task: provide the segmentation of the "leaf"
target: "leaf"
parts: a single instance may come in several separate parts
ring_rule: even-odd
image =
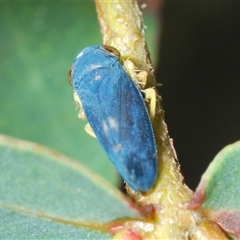
[[[0,134],[0,181],[1,185],[0,192],[0,238],[3,239],[46,239],[55,238],[72,239],[76,238],[81,239],[110,239],[109,228],[109,222],[121,218],[134,218],[139,217],[139,213],[134,209],[130,207],[129,200],[105,181],[78,163],[56,152],[47,149],[39,145],[14,139]]]
[[[194,202],[195,206],[200,205],[206,209],[206,213],[222,228],[227,232],[231,234],[240,238],[240,173],[240,141],[235,143],[227,146],[217,154],[205,173],[203,175],[200,183],[194,195]]]

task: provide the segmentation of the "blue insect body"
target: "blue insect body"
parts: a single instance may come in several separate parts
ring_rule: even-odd
[[[71,73],[71,78],[73,86],[80,100],[87,119],[97,138],[115,167],[126,182],[136,191],[148,191],[154,184],[157,174],[157,153],[155,139],[150,119],[141,91],[135,82],[128,75],[119,61],[120,54],[116,49],[106,45],[96,45],[85,48],[81,51],[72,64]]]

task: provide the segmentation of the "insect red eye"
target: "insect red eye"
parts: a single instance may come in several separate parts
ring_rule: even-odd
[[[120,52],[115,48],[111,46],[107,45],[102,45],[103,49],[110,53],[110,54],[115,56],[119,58],[120,56]]]
[[[71,67],[68,73],[68,81],[71,86],[72,86],[72,67]]]

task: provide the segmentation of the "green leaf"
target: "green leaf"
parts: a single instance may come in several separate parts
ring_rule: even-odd
[[[221,151],[217,155],[204,174],[202,180],[206,188],[205,193],[205,198],[203,206],[209,207],[213,209],[218,209],[222,208],[227,209],[240,209],[240,173],[240,141],[233,144],[227,146]]]
[[[47,149],[39,145],[23,141],[0,135],[0,181],[1,185],[0,192],[0,239],[48,239],[52,238],[71,239],[111,239],[111,235],[108,231],[109,225],[108,223],[120,218],[135,218],[140,216],[136,209],[130,207],[129,200],[116,189],[115,189],[107,182],[85,168],[80,163],[58,153]]]
[[[240,238],[240,169],[240,141],[235,143],[227,146],[217,154],[205,173],[203,175],[200,183],[194,195],[194,200],[196,205],[201,204],[208,216],[212,219],[222,228],[231,235],[235,236]]]

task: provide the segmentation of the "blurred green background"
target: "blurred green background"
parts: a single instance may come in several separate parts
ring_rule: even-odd
[[[73,98],[73,89],[68,85],[67,74],[73,60],[81,49],[89,45],[102,43],[95,7],[93,1],[82,1],[80,2],[0,2],[0,27],[1,31],[0,38],[0,71],[1,75],[0,90],[0,132],[8,135],[42,144],[80,161],[95,171],[99,173],[106,179],[116,185],[119,180],[115,170],[96,140],[85,133],[83,128],[86,123],[78,119]],[[151,53],[156,52],[158,31],[156,25],[156,20],[154,15],[146,11],[144,15],[148,45]],[[155,56],[151,55],[154,63]]]

